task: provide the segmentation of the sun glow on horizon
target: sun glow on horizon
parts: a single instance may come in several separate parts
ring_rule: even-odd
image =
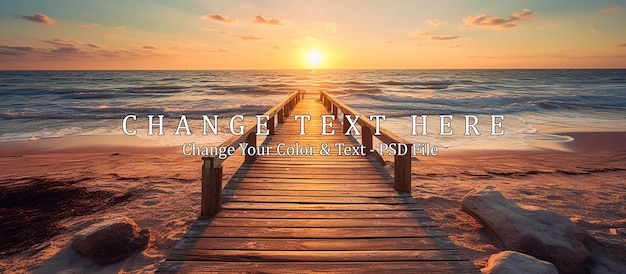
[[[323,57],[322,53],[318,50],[317,49],[313,49],[309,51],[308,51],[306,55],[306,61],[308,65],[313,67],[317,67],[321,65],[323,61]]]

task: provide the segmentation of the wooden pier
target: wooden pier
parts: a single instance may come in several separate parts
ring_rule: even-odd
[[[262,145],[274,147],[273,155],[248,158],[222,190],[222,159],[204,157],[202,189],[202,217],[197,220],[159,268],[159,272],[197,273],[201,272],[286,273],[344,272],[359,273],[479,273],[424,210],[419,208],[410,194],[411,156],[396,157],[393,177],[385,170],[377,153],[371,152],[373,137],[383,142],[407,143],[387,130],[381,130],[380,135],[375,135],[375,125],[364,115],[357,122],[362,135],[360,142],[342,133],[349,128],[350,122],[345,120],[360,114],[324,92],[313,98],[305,98],[305,93],[296,92],[266,113],[270,134]],[[280,156],[275,153],[278,145],[295,146],[296,142],[301,146],[316,146],[315,154],[307,156]],[[256,124],[250,124],[242,136],[234,136],[221,145],[236,146],[243,141],[256,146]],[[336,142],[351,147],[365,146],[369,156],[337,156]],[[333,123],[334,135],[322,135],[322,115],[336,115]],[[309,114],[312,120],[305,122],[305,135],[300,135],[302,125],[293,116]],[[330,156],[321,156],[319,151],[324,142],[333,150]]]

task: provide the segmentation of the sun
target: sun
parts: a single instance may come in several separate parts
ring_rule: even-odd
[[[309,65],[315,67],[319,66],[323,61],[323,57],[321,52],[319,50],[315,49],[308,51],[306,56],[306,60],[308,64]]]

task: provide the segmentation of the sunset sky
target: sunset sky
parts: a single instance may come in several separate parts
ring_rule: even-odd
[[[465,68],[626,68],[626,1],[608,0],[456,1],[449,0],[433,1],[325,1],[203,1],[199,0],[171,1],[160,0],[106,1],[75,1],[1,0],[0,5],[0,69],[289,69],[314,68],[307,58],[308,53],[316,49],[322,60],[317,69],[416,69]]]

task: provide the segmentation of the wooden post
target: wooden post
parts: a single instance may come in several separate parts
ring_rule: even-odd
[[[246,144],[247,142],[250,147],[256,146],[257,142],[256,141],[256,133],[255,131],[251,131],[246,138]],[[246,153],[245,158],[245,162],[250,163],[255,161],[256,160],[256,156],[254,155],[250,155]],[[271,131],[270,132],[271,135],[273,130]]]
[[[373,135],[372,131],[369,127],[365,126],[361,126],[362,136],[362,145],[364,145],[366,155],[367,154],[371,154],[372,152],[371,153],[373,146]]]
[[[275,116],[271,116],[269,120],[268,121],[268,127],[269,135],[274,135],[275,133]],[[256,146],[256,142],[255,140],[255,144]],[[256,138],[255,139],[256,141]]]
[[[203,157],[202,176],[202,185],[201,208],[201,216],[213,216],[221,211],[222,191],[222,166],[214,167],[215,157]]]
[[[290,114],[292,109],[291,106],[291,102],[287,102],[287,103],[284,108],[284,115],[285,117],[289,117]]]
[[[277,118],[279,124],[281,124],[285,122],[284,115],[284,107],[280,109],[277,114],[278,118],[278,120]]]
[[[401,156],[394,156],[394,188],[398,191],[407,193],[411,193],[411,153],[406,154]]]
[[[346,115],[351,115],[348,113],[344,112],[343,114],[342,129],[344,134],[346,134],[349,128],[349,123],[347,117],[346,119]]]

